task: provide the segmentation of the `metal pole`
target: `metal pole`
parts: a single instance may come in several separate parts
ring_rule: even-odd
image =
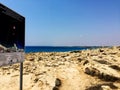
[[[22,90],[23,80],[23,62],[21,62],[20,65],[20,90]]]

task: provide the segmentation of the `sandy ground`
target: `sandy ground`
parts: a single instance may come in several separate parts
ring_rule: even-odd
[[[76,51],[68,52],[64,52],[38,53],[32,53],[26,54],[25,58],[23,74],[23,90],[120,90],[120,47],[114,47],[110,48],[102,48],[90,50]],[[15,65],[1,67],[0,70],[0,90],[19,90],[19,64],[13,64]]]

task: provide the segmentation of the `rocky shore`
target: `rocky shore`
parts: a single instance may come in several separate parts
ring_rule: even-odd
[[[118,47],[101,48],[95,49],[78,51],[64,52],[52,52],[46,53],[48,52],[30,53],[25,55],[25,58],[23,74],[23,90],[120,90],[120,46]],[[13,64],[15,65],[1,67],[0,70],[0,90],[19,90],[19,64]]]

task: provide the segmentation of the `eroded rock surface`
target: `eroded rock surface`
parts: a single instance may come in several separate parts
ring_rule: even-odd
[[[23,90],[120,90],[120,47],[112,47],[108,48],[101,48],[89,50],[76,51],[68,52],[54,52],[46,53],[48,52],[32,53],[26,54],[25,63],[24,61],[23,80]],[[11,66],[1,67],[0,70],[0,90],[19,90],[19,64],[15,64]]]

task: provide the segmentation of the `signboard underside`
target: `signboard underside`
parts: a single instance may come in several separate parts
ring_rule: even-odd
[[[0,66],[6,65],[10,65],[15,63],[19,63],[24,61],[24,52],[13,52],[11,53],[0,53]]]

